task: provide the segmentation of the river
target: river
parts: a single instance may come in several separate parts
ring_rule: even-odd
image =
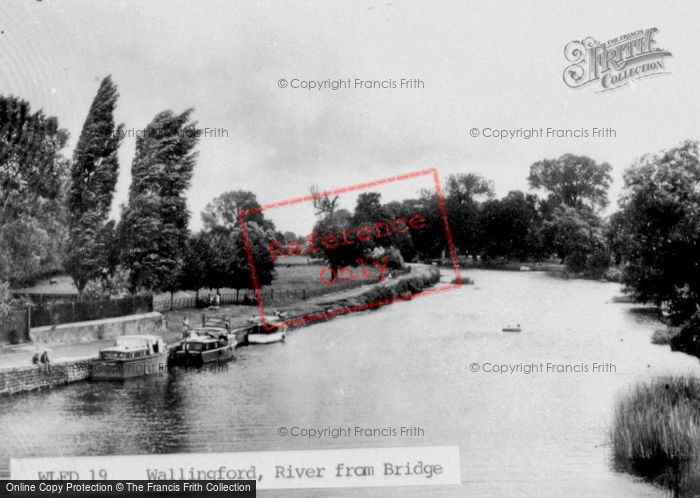
[[[700,373],[697,359],[650,343],[650,335],[660,325],[648,314],[634,311],[635,305],[610,302],[620,289],[619,284],[554,278],[543,273],[475,270],[466,273],[476,284],[293,331],[285,343],[238,349],[238,359],[221,372],[183,372],[135,380],[123,384],[83,382],[44,392],[27,393],[0,400],[0,424],[3,434],[0,449],[0,477],[7,478],[9,457],[311,449],[394,446],[457,445],[460,449],[462,486],[336,490],[332,494],[379,496],[576,496],[664,496],[665,491],[613,469],[607,435],[616,398],[635,381],[668,372]],[[278,435],[278,427],[348,427],[419,426],[426,432],[420,437],[329,438],[312,440]],[[566,365],[589,372],[492,373],[490,364],[521,364]],[[278,496],[326,496],[330,490],[305,490]],[[502,333],[502,326],[521,323],[522,333]],[[594,361],[601,365],[599,373],[591,370]]]

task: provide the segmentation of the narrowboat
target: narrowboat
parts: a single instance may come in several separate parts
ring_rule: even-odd
[[[209,327],[195,329],[185,338],[175,346],[171,348],[169,356],[169,364],[173,366],[187,366],[200,367],[206,364],[214,362],[223,362],[228,361],[234,358],[234,350],[237,344],[235,335],[228,333],[228,329]]]
[[[113,346],[100,350],[99,357],[91,362],[91,378],[95,380],[119,380],[153,374],[165,371],[167,359],[167,350],[162,338],[156,335],[124,335],[116,338]]]

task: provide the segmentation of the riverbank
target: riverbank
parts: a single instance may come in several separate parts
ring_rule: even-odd
[[[478,261],[469,260],[458,262],[461,269],[478,269],[502,271],[542,271],[554,273],[566,273],[566,267],[564,264],[549,262],[542,262],[526,261],[522,262],[512,261],[486,261],[482,260]]]
[[[480,260],[476,261],[472,260],[460,259],[459,266],[462,269],[477,269],[501,271],[528,271],[545,272],[552,276],[567,279],[577,279],[603,281],[620,283],[622,275],[620,267],[611,266],[601,273],[579,272],[573,272],[567,268],[566,264],[549,261],[542,262],[532,261],[503,261],[489,260],[491,261]],[[444,268],[451,267],[448,263],[439,265]]]
[[[411,265],[411,271],[394,278],[292,304],[275,310],[284,312],[295,324],[294,328],[352,312],[358,308],[373,309],[390,303],[397,299],[408,299],[413,295],[437,283],[440,279],[440,271],[437,267],[422,265]],[[98,350],[112,343],[111,339],[86,343],[53,347],[52,373],[48,373],[36,365],[31,364],[31,357],[39,345],[33,344],[16,348],[14,353],[6,352],[1,355],[13,359],[0,366],[0,396],[45,388],[49,388],[90,378],[89,360],[97,356]],[[175,343],[181,337],[183,317],[187,316],[192,327],[200,326],[202,318],[202,309],[164,312],[165,326],[161,334],[167,343]],[[228,318],[233,329],[247,326],[246,320],[259,312],[257,306],[231,306],[204,312],[208,315]]]

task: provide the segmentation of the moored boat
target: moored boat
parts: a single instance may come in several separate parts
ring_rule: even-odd
[[[100,350],[99,357],[91,362],[91,378],[95,380],[118,380],[152,374],[165,371],[167,356],[165,344],[160,336],[152,335],[124,335],[116,338],[114,346]]]
[[[234,350],[237,343],[234,335],[230,334],[223,328],[206,327],[193,330],[190,335],[171,348],[169,356],[169,364],[173,366],[190,366],[199,367],[209,363],[229,361],[234,358]]]
[[[256,316],[247,321],[252,324],[247,335],[247,342],[250,344],[266,344],[285,341],[287,328],[282,317],[278,316],[266,316],[264,326],[261,317]]]

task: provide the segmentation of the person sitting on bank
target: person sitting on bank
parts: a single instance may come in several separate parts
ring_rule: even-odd
[[[40,363],[40,355],[38,351],[36,351],[33,356],[32,359],[32,363],[35,365],[39,365]]]
[[[44,365],[45,372],[49,374],[52,372],[50,361],[47,350],[44,350],[40,358],[40,362]]]

